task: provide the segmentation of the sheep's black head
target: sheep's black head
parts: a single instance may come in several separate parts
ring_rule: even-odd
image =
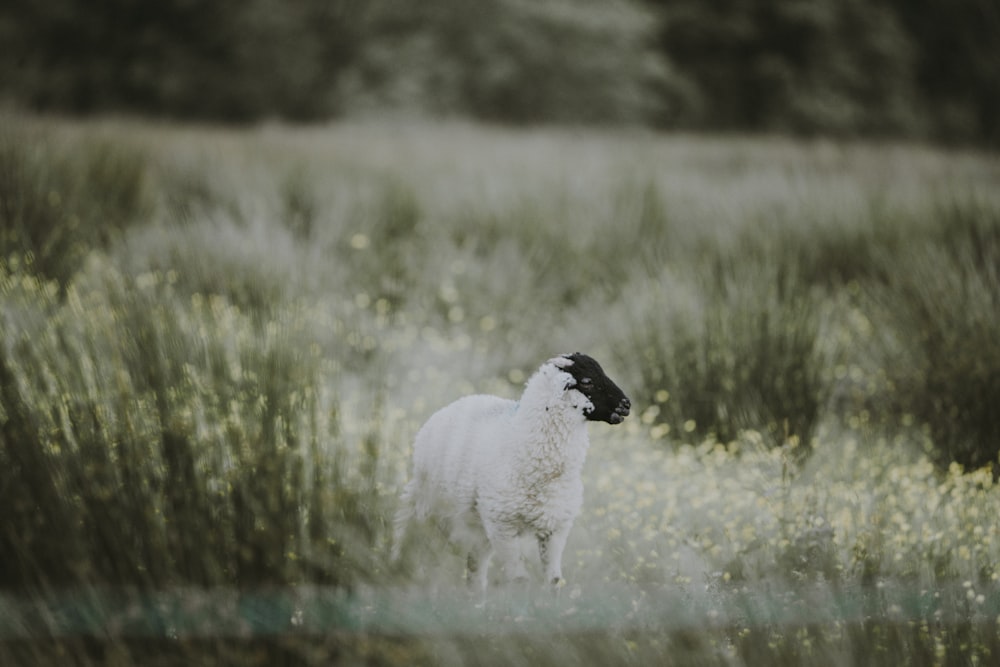
[[[607,375],[595,359],[583,353],[564,354],[556,359],[569,360],[558,365],[574,379],[566,386],[567,390],[574,389],[584,395],[593,407],[583,413],[589,421],[602,421],[612,424],[621,423],[630,411],[630,401],[624,393]]]

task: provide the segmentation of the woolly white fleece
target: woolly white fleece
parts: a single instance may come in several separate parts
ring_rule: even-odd
[[[453,541],[468,552],[469,581],[485,589],[489,560],[495,553],[508,580],[528,578],[518,547],[518,536],[535,535],[547,582],[561,583],[561,558],[572,525],[581,508],[583,490],[581,474],[589,444],[584,411],[594,409],[589,400],[577,390],[566,390],[573,378],[561,369],[573,362],[558,356],[544,363],[528,382],[519,402],[488,395],[477,395],[461,398],[432,415],[415,437],[412,478],[402,493],[402,505],[396,518],[396,557],[409,519],[434,520],[444,526]]]

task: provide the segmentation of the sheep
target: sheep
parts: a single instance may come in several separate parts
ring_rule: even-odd
[[[589,444],[587,420],[620,424],[629,413],[631,402],[594,359],[580,352],[550,358],[529,378],[519,402],[489,395],[472,395],[461,398],[433,414],[417,433],[413,447],[412,474],[401,495],[401,503],[396,518],[392,558],[397,558],[410,520],[431,520],[443,527],[451,540],[467,555],[467,585],[486,592],[488,566],[495,554],[508,582],[525,582],[529,579],[519,548],[521,535],[534,536],[546,580],[557,588],[564,584],[561,568],[562,553],[574,521],[581,509],[583,494],[581,474]]]

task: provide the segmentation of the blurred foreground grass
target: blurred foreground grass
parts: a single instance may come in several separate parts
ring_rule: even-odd
[[[118,123],[75,124],[5,118],[0,145],[0,501],[0,658],[5,663],[288,663],[303,662],[549,663],[850,664],[987,664],[1000,651],[1000,497],[993,480],[1000,438],[995,408],[1000,394],[1000,164],[991,156],[900,146],[539,130],[519,133],[462,125],[382,125],[237,132]],[[594,353],[633,398],[636,414],[620,428],[594,427],[585,483],[587,498],[563,564],[571,583],[556,600],[532,595],[473,607],[462,591],[462,562],[432,531],[419,535],[401,565],[388,563],[389,523],[415,431],[432,410],[466,392],[487,391],[513,396],[541,359],[572,349]]]

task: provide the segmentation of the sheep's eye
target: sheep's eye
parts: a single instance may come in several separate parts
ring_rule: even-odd
[[[580,379],[579,384],[584,387],[591,387],[593,384],[592,378],[587,377]]]

